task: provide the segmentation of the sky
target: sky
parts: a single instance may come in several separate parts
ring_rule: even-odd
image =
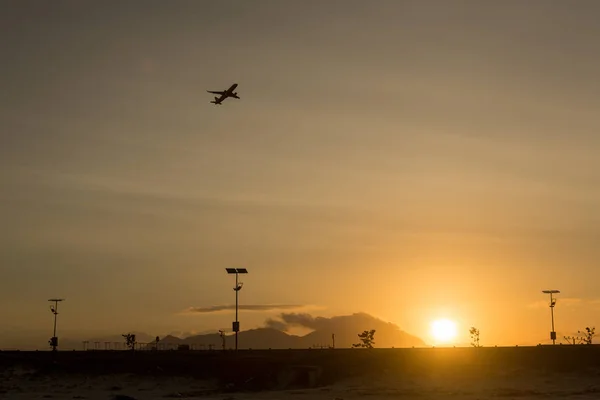
[[[59,336],[136,330],[156,334],[207,331],[231,326],[234,278],[225,273],[227,267],[248,267],[240,295],[242,329],[255,328],[283,311],[330,316],[364,312],[397,324],[401,329],[429,341],[429,325],[442,317],[457,322],[460,341],[468,341],[468,327],[479,327],[483,346],[548,343],[551,315],[543,289],[561,289],[555,313],[559,338],[593,324],[599,326],[600,232],[600,119],[600,57],[597,1],[371,0],[74,1],[8,0],[0,12],[0,256],[0,316],[5,330],[17,335],[35,331],[52,336],[52,317],[47,299],[60,296]],[[222,90],[237,82],[240,99],[229,99],[217,108],[207,90]]]

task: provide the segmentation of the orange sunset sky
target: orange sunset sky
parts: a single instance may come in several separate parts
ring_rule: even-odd
[[[555,326],[560,337],[600,323],[600,245],[600,49],[599,1],[336,0],[142,1],[50,1],[8,0],[0,13],[0,272],[0,333],[7,337],[36,331],[51,337],[52,317],[46,300],[56,296],[68,299],[60,306],[59,335],[81,336],[134,330],[157,334],[203,331],[231,326],[232,312],[190,313],[186,309],[233,304],[233,279],[224,272],[226,267],[248,267],[240,297],[244,305],[272,305],[270,310],[240,312],[242,330],[257,327],[281,312],[304,312],[325,317],[366,311],[432,343],[430,323],[444,317],[458,324],[457,344],[468,342],[469,326],[479,327],[483,346],[549,343],[550,313],[543,289],[559,289]],[[229,99],[216,108],[206,90],[223,90],[236,81],[240,100]]]

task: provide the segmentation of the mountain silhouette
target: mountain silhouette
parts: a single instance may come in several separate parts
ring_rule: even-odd
[[[291,348],[298,349],[319,346],[327,347],[333,345],[332,334],[335,334],[335,347],[340,348],[347,348],[358,342],[358,334],[366,330],[375,329],[375,347],[418,347],[427,345],[422,340],[401,330],[397,325],[387,322],[364,313],[358,313],[346,316],[338,316],[330,318],[320,317],[313,317],[308,314],[283,313],[276,320],[270,319],[266,321],[266,327],[238,332],[238,348],[243,349],[286,349]],[[173,344],[185,344],[197,348],[201,346],[219,348],[223,345],[219,333],[178,338],[173,336],[167,336],[160,341],[164,343]],[[310,333],[300,336],[290,334],[285,331],[293,327],[300,327],[312,329]],[[235,339],[233,334],[229,333],[226,336],[226,348],[234,348]]]
[[[282,314],[283,322],[293,326],[294,325],[315,329],[314,331],[303,337],[304,341],[313,344],[322,344],[331,342],[331,334],[335,332],[335,337],[336,347],[349,347],[358,342],[358,334],[366,330],[375,329],[375,347],[389,348],[390,347],[412,347],[425,346],[424,341],[417,337],[409,334],[403,331],[395,324],[381,320],[365,313],[357,313],[346,316],[338,316],[330,318],[322,318],[324,317],[313,318],[305,314]]]
[[[332,345],[332,334],[335,334],[335,348],[348,348],[359,341],[358,334],[366,330],[375,329],[375,347],[419,347],[427,345],[421,339],[403,331],[396,325],[382,320],[365,313],[331,317],[314,317],[308,314],[294,313],[282,313],[277,318],[265,320],[264,327],[238,332],[238,348],[243,349],[307,349],[313,347],[328,347]],[[160,338],[161,348],[176,348],[180,345],[189,345],[195,349],[209,348],[222,349],[222,339],[216,329],[211,333],[197,334],[181,338],[172,333]],[[59,338],[59,350],[83,350],[83,340],[88,341],[87,348],[94,349],[97,341],[99,350],[105,350],[105,343],[109,342],[109,348],[124,348],[125,341],[121,334],[117,334],[85,339],[67,338]],[[21,340],[16,340],[0,335],[0,348],[18,348],[24,350],[48,349],[46,336],[41,335],[29,336],[21,334]],[[153,343],[156,336],[141,332],[133,332],[138,343]],[[298,327],[310,330],[308,334],[301,336],[290,334],[289,329]],[[226,335],[226,348],[235,348],[235,337],[229,331]]]

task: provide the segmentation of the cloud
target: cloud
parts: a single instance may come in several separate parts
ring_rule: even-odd
[[[309,306],[304,305],[274,304],[258,305],[243,305],[239,305],[238,310],[261,312],[288,310],[297,310],[309,307]],[[223,313],[230,312],[235,310],[235,305],[214,305],[216,306],[200,307],[191,307],[184,311],[185,314],[194,314]]]
[[[270,318],[265,321],[265,327],[281,331],[286,331],[288,327],[286,323],[282,321]]]
[[[324,317],[315,317],[306,313],[281,313],[278,320],[270,318],[265,321],[265,326],[271,328],[284,331],[293,327],[298,327],[307,328],[315,331],[322,330],[326,331],[337,330],[344,330],[351,325],[363,325],[367,326],[377,323],[382,325],[398,327],[392,324],[377,319],[370,315],[363,313],[356,313],[348,316]]]
[[[279,330],[284,331],[291,327],[301,327],[313,330],[326,329],[333,323],[331,318],[319,317],[313,317],[312,315],[305,313],[283,313],[279,315],[279,319],[267,319],[265,322],[266,327]]]
[[[600,304],[600,300],[598,299],[569,298],[565,298],[557,297],[556,300],[556,305],[563,307],[572,307],[583,306],[596,305]],[[549,307],[549,300],[541,300],[529,304],[527,308],[545,308]]]
[[[279,316],[281,320],[276,320],[270,319],[266,321],[267,326],[276,329],[283,330],[289,327],[297,326],[316,330],[324,328],[330,324],[330,319],[323,317],[313,317],[312,315],[305,313],[283,313]],[[280,327],[286,327],[283,329]]]
[[[313,316],[306,313],[282,313],[275,318],[265,320],[265,327],[287,332],[299,327],[312,331],[302,337],[307,346],[318,344],[324,345],[330,343],[334,334],[336,346],[345,347],[350,347],[357,342],[357,334],[367,329],[373,329],[377,331],[376,347],[398,347],[425,346],[424,341],[403,331],[395,324],[380,319],[365,313],[356,313],[349,315],[326,317]]]

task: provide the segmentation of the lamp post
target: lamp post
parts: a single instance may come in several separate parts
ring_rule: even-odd
[[[51,302],[55,302],[54,306],[51,305],[50,308],[51,312],[54,314],[54,319],[53,336],[50,340],[50,346],[52,347],[52,351],[56,351],[58,346],[58,339],[56,335],[57,323],[58,307],[58,303],[65,300],[66,299],[53,298],[55,299],[50,299],[47,301]]]
[[[222,344],[222,350],[225,351],[226,349],[226,340],[225,329],[221,329],[220,331],[219,329],[219,334],[221,338]]]
[[[235,320],[232,325],[233,329],[235,333],[235,350],[238,351],[238,334],[240,325],[238,319],[238,295],[244,283],[238,281],[238,274],[247,274],[248,272],[246,268],[226,268],[227,274],[235,274],[236,281],[236,285],[233,289],[236,295],[235,314]]]
[[[551,295],[550,296],[550,302],[549,306],[551,310],[551,328],[550,337],[553,343],[554,346],[555,344],[556,338],[556,334],[554,324],[554,315],[553,311],[556,304],[556,300],[553,296],[553,295],[561,292],[558,290],[543,290],[542,293]]]

